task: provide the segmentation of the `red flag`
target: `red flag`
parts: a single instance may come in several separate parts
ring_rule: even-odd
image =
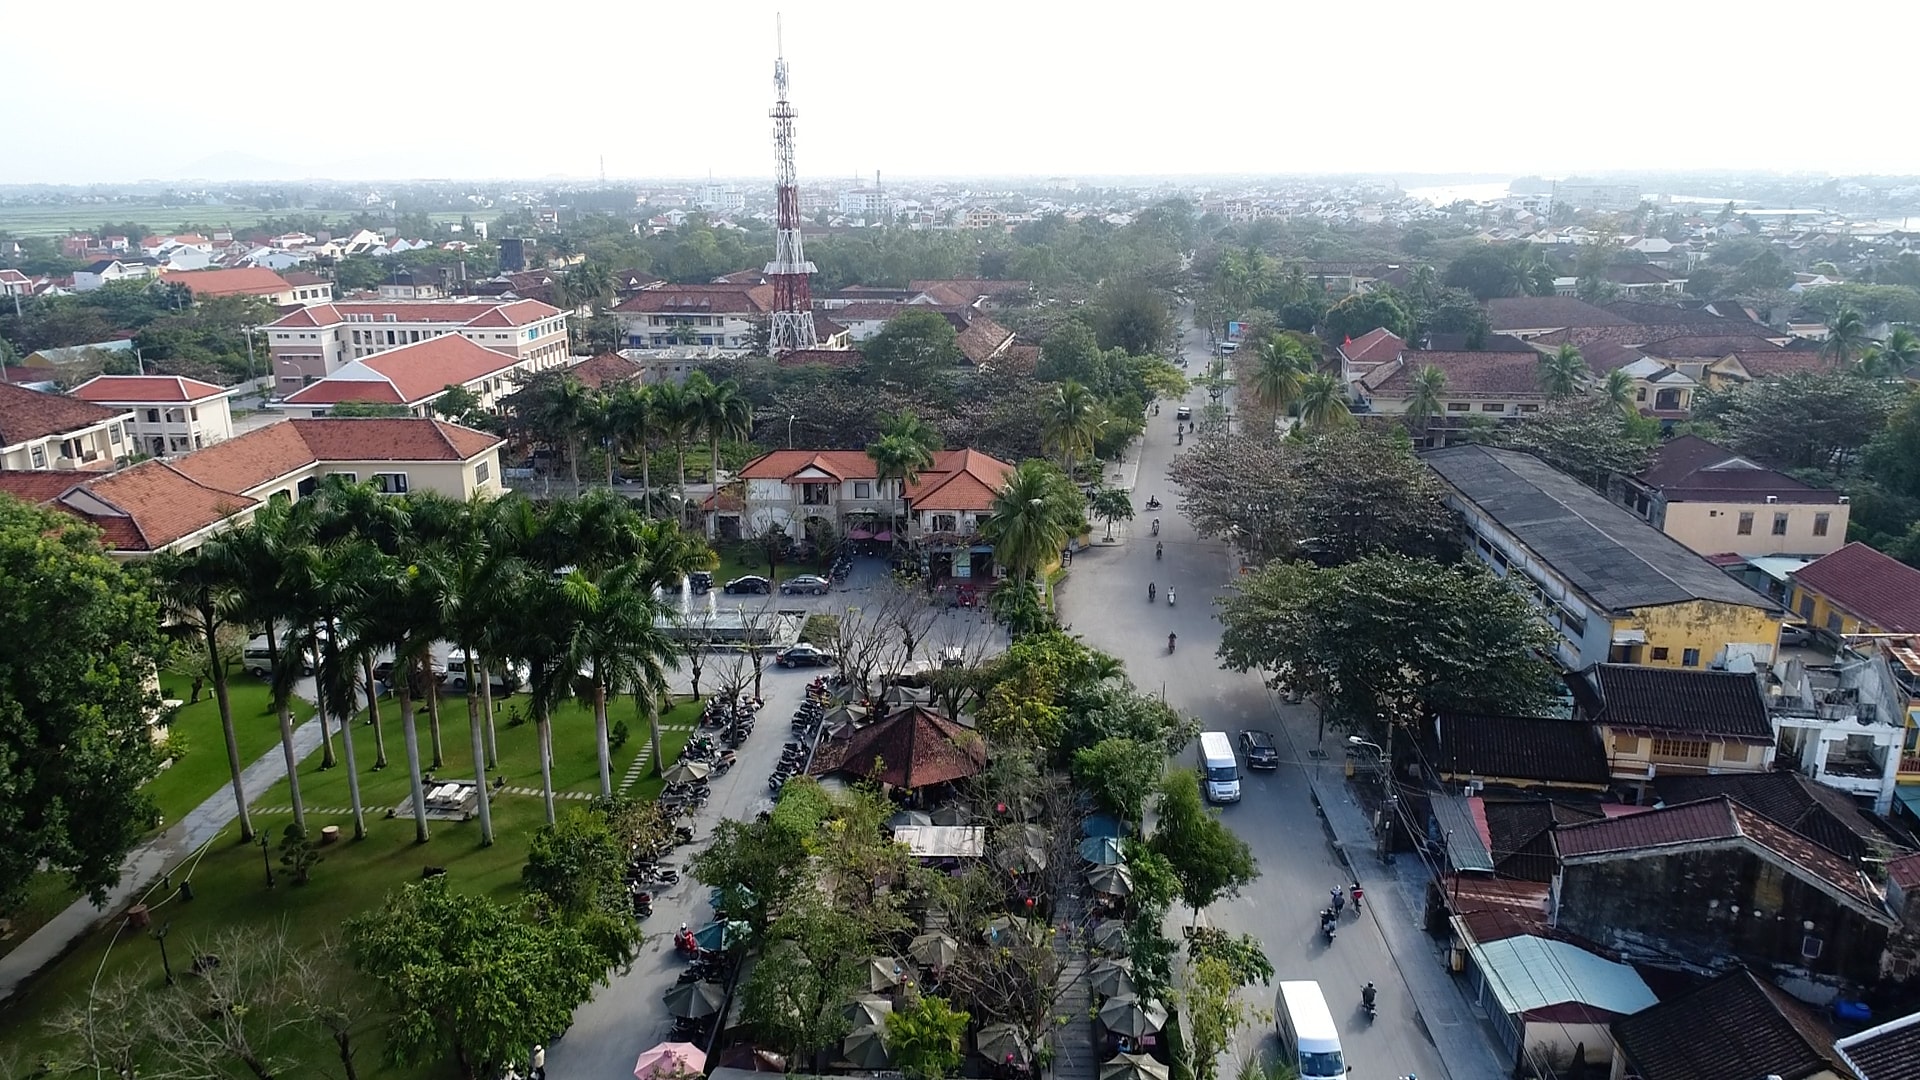
[[[1350,334],[1345,337],[1344,344],[1346,346],[1351,346],[1353,342]]]

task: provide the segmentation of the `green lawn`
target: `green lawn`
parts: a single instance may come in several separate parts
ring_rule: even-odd
[[[714,548],[719,558],[719,566],[712,572],[716,590],[728,581],[743,575],[769,576],[767,562],[755,546],[722,541]],[[826,577],[826,568],[817,562],[797,561],[782,561],[779,566],[778,582],[783,582],[802,574],[815,574]]]
[[[8,914],[10,927],[7,936],[0,938],[0,956],[6,955],[77,898],[65,875],[44,871],[34,873],[29,881],[27,894],[20,907]]]
[[[183,737],[188,751],[146,786],[159,808],[163,828],[179,820],[215,793],[229,788],[231,776],[217,706],[211,685],[203,686],[201,701],[181,707],[173,716],[169,729]],[[236,671],[229,681],[229,696],[242,766],[249,765],[279,743],[279,730],[266,683]],[[167,671],[161,677],[162,698],[186,700],[191,694],[191,675]],[[296,698],[293,708],[296,724],[311,715],[311,707]]]
[[[456,887],[512,903],[531,834],[545,821],[540,797],[502,793],[491,802],[498,843],[480,847],[478,822],[432,822],[432,840],[416,845],[411,816],[387,820],[384,814],[406,796],[408,787],[402,738],[389,703],[384,703],[390,765],[376,773],[372,727],[360,722],[354,727],[368,831],[366,840],[352,841],[348,815],[319,812],[348,805],[345,767],[321,771],[319,752],[302,762],[301,775],[310,828],[342,824],[343,840],[326,848],[308,886],[290,887],[274,855],[278,887],[267,889],[259,847],[239,844],[231,827],[186,869],[173,872],[174,882],[191,877],[195,900],[168,899],[157,889],[146,901],[156,908],[156,922],[171,923],[168,950],[177,970],[196,942],[225,929],[284,926],[294,941],[312,945],[336,934],[343,918],[377,905],[388,892],[419,879],[424,866],[444,867]],[[56,1048],[44,1024],[72,1004],[83,1002],[97,975],[103,987],[124,976],[160,983],[159,947],[144,935],[116,934],[117,920],[89,936],[0,1011],[0,1057],[16,1051],[24,1062],[41,1059]],[[554,719],[555,789],[597,793],[598,779],[590,710],[569,702]],[[526,708],[524,696],[499,702],[500,773],[513,786],[539,787],[535,727],[531,722],[509,727],[506,718],[511,707]],[[443,704],[446,776],[471,775],[464,698],[450,697]],[[441,1078],[455,1075],[451,1064],[437,1070],[401,1070],[382,1065],[378,1035],[369,1037],[355,1058],[363,1078]],[[616,787],[646,743],[646,726],[630,697],[613,705],[612,718],[628,720],[633,735],[613,759]],[[256,826],[276,844],[291,815],[261,811],[289,804],[284,779],[256,802]],[[700,704],[686,701],[662,716],[662,724],[692,726]],[[330,1061],[328,1046],[290,1047],[303,1060]],[[687,738],[686,732],[668,731],[662,739],[669,762]],[[644,798],[658,794],[659,780],[641,779],[631,792]],[[419,731],[423,758],[430,754],[424,711]],[[560,807],[585,804],[568,799]]]

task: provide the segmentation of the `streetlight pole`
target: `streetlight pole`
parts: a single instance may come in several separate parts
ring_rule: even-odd
[[[794,421],[796,420],[798,414],[790,414],[787,423],[787,432],[786,447],[790,450],[793,446],[793,438],[792,434]]]
[[[269,838],[263,829],[258,838],[258,845],[262,851],[267,889],[275,888],[275,879],[269,855]]]
[[[162,959],[166,985],[172,986],[176,983],[171,969],[165,942],[170,930],[171,923],[169,921],[153,931],[152,936],[159,946]]]

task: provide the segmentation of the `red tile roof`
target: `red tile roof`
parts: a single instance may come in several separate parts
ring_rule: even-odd
[[[1742,967],[1688,993],[1613,1022],[1614,1034],[1630,1065],[1628,1072],[1645,1080],[1753,1080],[1774,1075],[1783,1080],[1802,1080],[1822,1074],[1849,1076],[1850,1071],[1833,1048],[1833,1036],[1808,1008]]]
[[[831,314],[836,320],[843,323],[856,321],[887,320],[912,308],[902,302],[863,300],[830,308],[818,308],[820,312]]]
[[[815,775],[838,773],[858,779],[875,779],[895,787],[915,789],[976,775],[985,765],[985,747],[978,734],[920,706],[908,706],[883,720],[852,732],[843,738],[826,740],[817,751],[810,771]]]
[[[1902,889],[1909,891],[1920,890],[1920,851],[1903,856],[1888,863],[1888,879]]]
[[[1340,351],[1352,364],[1378,364],[1394,360],[1406,346],[1405,341],[1382,326],[1340,347]]]
[[[197,296],[251,295],[266,296],[287,292],[291,287],[288,282],[273,270],[261,267],[197,270],[165,273],[163,277],[166,282],[184,284]]]
[[[1014,466],[971,449],[935,452],[933,467],[922,472],[907,494],[913,510],[986,510]],[[745,463],[737,475],[741,479],[770,479],[786,481],[811,468],[840,481],[878,478],[876,463],[862,450],[775,450]]]
[[[456,333],[401,346],[348,363],[332,375],[305,386],[284,399],[289,406],[325,405],[346,401],[363,401],[416,404],[426,401],[450,385],[462,385],[511,368],[521,362],[517,358],[487,349]]]
[[[1757,379],[1776,378],[1799,374],[1819,374],[1833,371],[1832,361],[1813,350],[1783,349],[1755,350],[1750,347],[1734,351],[1733,358],[1750,377]]]
[[[864,361],[863,353],[855,349],[811,349],[807,350],[794,350],[781,354],[775,358],[776,365],[782,367],[794,367],[806,365],[819,365],[839,368],[856,366]]]
[[[1031,293],[1032,282],[1020,280],[967,279],[926,279],[909,282],[909,289],[916,293],[924,293],[941,305],[970,306],[987,297],[1024,297]]]
[[[757,284],[670,284],[642,289],[617,306],[616,311],[633,313],[690,314],[760,314],[770,312],[774,304],[774,290],[771,285]]]
[[[10,446],[93,427],[127,413],[125,409],[106,407],[63,395],[46,393],[7,383],[0,383],[0,446]]]
[[[1495,395],[1510,398],[1546,398],[1538,378],[1539,356],[1534,353],[1497,352],[1446,352],[1413,350],[1403,353],[1401,362],[1377,367],[1362,380],[1362,385],[1372,393],[1389,398],[1402,397],[1411,393],[1413,380],[1421,368],[1430,364],[1439,368],[1446,376],[1445,395]]]
[[[524,299],[507,304],[496,306],[469,321],[466,325],[473,327],[512,327],[529,325],[559,314],[558,308],[534,299]]]
[[[1724,336],[1703,336],[1695,334],[1646,340],[1640,347],[1645,354],[1661,359],[1707,358],[1717,359],[1733,353],[1762,353],[1769,351],[1756,346],[1764,339],[1753,336],[1728,335]]]
[[[245,492],[322,461],[466,461],[501,443],[499,438],[439,420],[416,418],[318,418],[294,419],[264,427],[188,455],[172,463],[173,467],[201,484],[224,491]]]
[[[132,403],[181,403],[198,401],[227,393],[226,388],[181,376],[123,376],[101,375],[78,386],[71,392],[74,397],[101,404]]]
[[[613,353],[602,353],[572,366],[566,371],[588,388],[599,389],[638,377],[643,371],[642,365]]]
[[[1772,495],[1772,501],[1807,504],[1837,504],[1843,496],[1837,490],[1814,488],[1691,433],[1673,438],[1659,446],[1648,468],[1636,476],[1640,482],[1660,491],[1670,501],[1710,499],[1717,501],[1758,501]]]
[[[1790,573],[1792,579],[1869,624],[1875,631],[1895,633],[1920,632],[1920,571],[1880,552],[1857,540]]]
[[[1007,347],[1013,339],[1013,332],[983,315],[976,315],[957,336],[957,344],[961,352],[971,364],[978,366],[986,364]]]
[[[1817,884],[1825,884],[1845,893],[1857,907],[1867,907],[1884,920],[1877,895],[1857,868],[1839,854],[1797,834],[1724,795],[1716,798],[1660,808],[1627,816],[1562,826],[1553,833],[1556,850],[1562,859],[1644,852],[1659,848],[1744,842],[1768,851],[1783,868]]]
[[[66,472],[0,472],[0,491],[72,514],[102,529],[103,542],[113,550],[133,552],[156,551],[258,504],[256,499],[211,488],[195,481],[162,461],[146,461],[106,476]]]
[[[300,270],[290,270],[281,275],[289,285],[297,286],[308,286],[328,283],[329,279],[313,272]]]
[[[274,329],[330,327],[348,322],[348,316],[364,316],[376,326],[432,323],[494,327],[526,325],[558,314],[558,309],[535,300],[504,301],[369,302],[347,301],[313,305],[289,312],[268,326]]]

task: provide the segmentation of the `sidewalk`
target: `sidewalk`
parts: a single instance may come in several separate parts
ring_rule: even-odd
[[[1377,842],[1369,820],[1337,768],[1321,764],[1305,767],[1316,806],[1320,809],[1334,851],[1366,892],[1365,909],[1380,929],[1396,965],[1416,1003],[1419,1019],[1453,1078],[1503,1077],[1512,1070],[1505,1064],[1483,1017],[1475,1012],[1446,967],[1443,948],[1421,928],[1426,882],[1425,870],[1411,856],[1383,865],[1377,853]],[[1295,743],[1296,760],[1306,760],[1290,730],[1287,739]]]
[[[58,958],[102,920],[117,916],[156,880],[231,825],[237,814],[230,782],[223,782],[218,791],[162,834],[134,848],[123,861],[119,883],[109,890],[105,907],[96,908],[88,899],[77,900],[0,960],[0,1001],[9,997],[35,973]],[[242,772],[243,786],[250,804],[287,775],[283,748],[278,742]],[[320,745],[319,723],[311,720],[297,727],[293,735],[296,757],[303,760]],[[263,828],[256,813],[256,828]]]

